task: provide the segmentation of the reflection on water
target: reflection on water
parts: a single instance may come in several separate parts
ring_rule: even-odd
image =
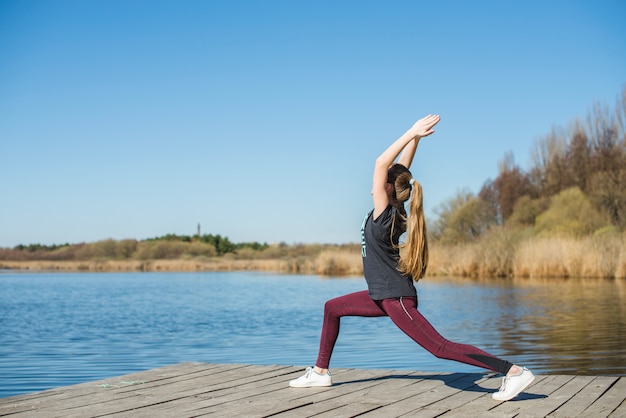
[[[366,288],[363,278],[339,279],[253,273],[38,273],[0,273],[0,397],[100,379],[185,361],[228,363],[310,365],[316,359],[324,302],[333,297]],[[493,354],[529,367],[538,374],[626,375],[626,282],[618,280],[483,280],[440,278],[428,278],[418,283],[419,309],[444,336],[451,340],[475,345]],[[476,367],[438,359],[423,350],[391,324],[388,318],[344,318],[331,367],[383,368],[451,372],[476,372]]]
[[[530,357],[534,356],[538,368],[565,374],[599,375],[626,374],[626,283],[621,280],[575,279],[536,279],[532,280],[516,280],[510,283],[525,296],[514,302],[501,301],[503,307],[508,305],[525,313],[518,316],[514,313],[509,318],[505,310],[505,317],[498,327],[512,337],[509,342],[503,341],[503,347],[515,354],[520,353]],[[512,329],[506,324],[516,323],[518,330]],[[514,336],[519,332],[519,340]]]

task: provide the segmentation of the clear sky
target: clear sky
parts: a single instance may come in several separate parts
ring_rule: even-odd
[[[477,193],[485,181],[497,177],[498,163],[509,150],[523,169],[529,168],[532,146],[554,127],[566,127],[576,118],[584,118],[595,103],[613,106],[626,81],[626,1],[575,1],[278,1],[2,0],[0,6],[0,248],[33,243],[50,244],[90,242],[106,239],[144,239],[169,233],[193,235],[199,222],[203,233],[220,234],[235,242],[337,243],[358,242],[361,219],[371,207],[371,177],[374,159],[417,119],[431,112],[442,115],[434,135],[422,140],[411,171],[423,183],[427,216],[463,188]]]

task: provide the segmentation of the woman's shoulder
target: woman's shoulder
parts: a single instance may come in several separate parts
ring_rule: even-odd
[[[374,215],[373,211],[371,212],[373,221],[378,224],[390,219],[391,219],[394,214],[395,209],[390,203],[378,216],[374,218],[373,214]]]

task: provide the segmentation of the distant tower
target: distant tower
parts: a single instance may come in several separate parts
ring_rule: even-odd
[[[197,225],[197,237],[200,238],[201,236],[201,226],[199,222]]]

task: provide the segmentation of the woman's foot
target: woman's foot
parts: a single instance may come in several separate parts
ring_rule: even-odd
[[[531,371],[526,368],[524,368],[517,366],[513,366],[511,369],[503,379],[502,385],[499,391],[492,394],[492,399],[500,401],[507,401],[512,399],[515,397],[525,389],[533,382],[535,378]]]
[[[304,375],[296,379],[289,382],[289,387],[326,387],[332,385],[332,379],[329,371],[327,370],[323,373],[319,373],[315,371],[312,367],[307,367]],[[316,367],[316,369],[321,371],[325,369],[320,369]]]

